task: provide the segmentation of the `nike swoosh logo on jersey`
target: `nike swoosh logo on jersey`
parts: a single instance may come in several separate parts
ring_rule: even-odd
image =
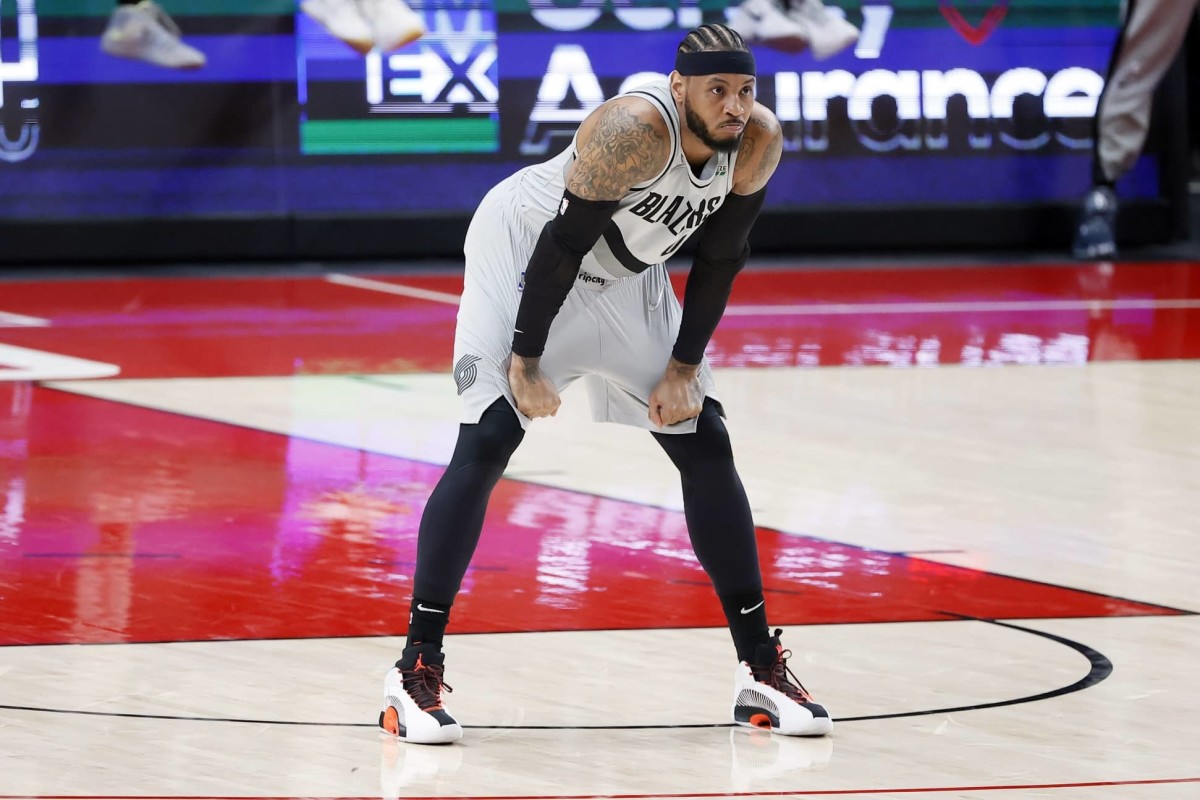
[[[744,615],[748,614],[752,612],[765,604],[765,600],[749,608],[741,608],[740,613]]]
[[[426,607],[421,604],[418,604],[417,608],[422,611],[443,614],[447,612],[440,610]]]

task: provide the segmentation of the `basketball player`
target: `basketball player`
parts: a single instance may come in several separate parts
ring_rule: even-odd
[[[421,519],[407,647],[385,678],[380,727],[408,742],[439,743],[460,740],[463,730],[443,705],[443,639],[451,608],[478,542],[488,498],[532,420],[556,414],[561,389],[578,378],[586,383],[595,419],[647,428],[681,473],[686,522],[697,558],[713,582],[728,621],[739,662],[735,675],[733,722],[792,735],[824,735],[832,730],[831,716],[790,678],[779,636],[768,627],[751,510],[737,472],[704,350],[724,311],[734,277],[748,259],[747,239],[782,151],[782,130],[772,113],[755,102],[755,61],[739,34],[722,25],[705,25],[688,33],[679,46],[671,75],[605,102],[584,120],[570,146],[555,158],[517,172],[486,194],[472,221],[465,242],[466,272],[455,343],[455,376],[462,402],[460,434],[450,463],[431,496]],[[699,239],[681,310],[662,262],[694,233]]]

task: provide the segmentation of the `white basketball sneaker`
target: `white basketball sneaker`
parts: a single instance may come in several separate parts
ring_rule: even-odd
[[[299,4],[302,11],[326,29],[331,35],[345,43],[360,54],[367,54],[375,44],[371,28],[355,0],[304,0]]]
[[[113,11],[100,42],[101,50],[111,55],[143,61],[158,66],[177,69],[198,69],[206,64],[206,55],[182,41],[180,28],[159,6],[150,0],[145,0],[135,5],[118,5]]]
[[[787,16],[802,29],[811,49],[813,55],[818,61],[830,58],[856,42],[859,36],[859,30],[842,16],[830,11],[820,0],[792,0]]]
[[[444,656],[435,645],[418,645],[405,649],[401,659],[384,677],[384,709],[380,712],[379,725],[382,729],[404,741],[423,744],[442,744],[456,742],[463,737],[462,728],[445,707],[442,700],[442,691],[451,692],[452,688],[444,682]]]
[[[768,644],[758,646],[755,664],[740,662],[735,672],[732,714],[734,722],[738,725],[762,729],[789,736],[823,736],[832,732],[832,720],[826,709],[815,702],[785,663],[792,653],[783,649],[779,637],[783,631],[776,629]]]
[[[799,53],[809,45],[807,32],[803,27],[788,17],[782,5],[774,0],[742,0],[741,4],[727,12],[729,26],[738,32],[747,43],[760,43],[766,46],[789,53]]]
[[[383,53],[398,49],[422,37],[426,32],[425,21],[402,0],[359,0],[363,15],[371,27],[376,48]]]

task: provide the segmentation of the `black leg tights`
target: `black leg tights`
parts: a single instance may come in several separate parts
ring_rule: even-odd
[[[653,434],[681,473],[686,518],[693,549],[720,597],[741,659],[750,660],[756,646],[768,638],[754,527],[747,498],[734,464],[728,435],[715,403],[707,399],[695,434]],[[518,418],[502,397],[484,412],[478,424],[461,426],[453,458],[429,499],[420,523],[409,645],[422,641],[440,644],[450,611],[479,540],[490,494],[524,436]]]
[[[694,434],[652,434],[681,473],[685,517],[694,553],[711,580],[720,599],[741,660],[752,660],[757,646],[769,639],[754,525],[748,499],[734,464],[729,436],[715,401],[707,397]]]
[[[451,461],[427,502],[419,528],[416,571],[414,581],[414,598],[447,607],[453,603],[479,541],[485,514],[491,493],[523,437],[523,431],[515,413],[504,398],[500,398],[483,413],[478,424],[462,424]]]

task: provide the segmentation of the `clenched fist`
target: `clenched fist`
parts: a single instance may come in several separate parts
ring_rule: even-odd
[[[537,418],[555,415],[561,403],[559,395],[552,381],[541,371],[539,358],[526,358],[513,354],[511,358],[508,374],[509,383],[519,412],[529,418]]]
[[[649,397],[649,419],[656,427],[664,427],[697,417],[701,412],[704,398],[703,391],[699,378],[699,365],[688,365],[671,358],[663,376]]]

